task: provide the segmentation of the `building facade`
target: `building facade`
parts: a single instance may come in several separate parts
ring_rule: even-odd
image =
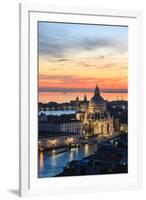
[[[63,121],[55,122],[40,122],[39,125],[39,132],[42,133],[46,133],[46,134],[51,132],[60,133],[78,133],[79,135],[82,134],[83,130],[83,122],[82,122],[78,120],[67,120],[69,121],[61,120]]]
[[[76,133],[52,133],[54,134],[49,134],[45,137],[40,137],[39,140],[38,144],[39,146],[39,150],[43,149],[44,150],[48,150],[49,148],[51,149],[53,148],[66,146],[75,145],[79,144],[79,135]]]
[[[76,113],[76,118],[79,120],[83,121],[83,129],[82,134],[85,135],[98,135],[109,136],[113,134],[113,118],[112,118],[107,110],[106,103],[104,99],[100,96],[100,91],[97,84],[95,90],[94,95],[91,99],[88,104],[85,101],[83,108],[81,105],[81,109]]]
[[[75,133],[79,133],[81,136],[83,129],[83,123],[81,121],[75,120],[74,121],[66,122],[60,124],[60,132],[65,132],[68,133],[66,132]]]

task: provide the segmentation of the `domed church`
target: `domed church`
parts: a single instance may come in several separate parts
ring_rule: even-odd
[[[106,104],[104,100],[100,95],[100,91],[98,87],[98,86],[97,84],[95,90],[94,95],[91,99],[89,103],[89,107],[88,109],[89,113],[96,113],[94,112],[99,113],[105,111],[106,111]]]
[[[113,118],[112,118],[107,110],[106,106],[106,102],[100,95],[100,91],[98,85],[96,85],[94,95],[89,102],[88,106],[85,112],[84,111],[83,124],[83,134],[96,135],[98,135],[109,136],[113,134]]]

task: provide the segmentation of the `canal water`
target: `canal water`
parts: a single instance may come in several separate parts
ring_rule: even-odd
[[[50,115],[55,115],[60,116],[66,114],[66,115],[70,114],[74,114],[77,112],[74,110],[56,110],[52,111],[39,111],[39,115],[43,113],[43,114]]]
[[[83,158],[92,154],[96,151],[97,147],[97,145],[95,144],[82,144],[80,147],[69,150],[71,151],[67,151],[60,153],[55,153],[54,151],[50,152],[40,152],[38,156],[39,156],[38,159],[38,176],[39,178],[44,177],[50,177],[54,176],[63,171],[63,169],[66,164],[67,163],[73,160],[80,160]]]

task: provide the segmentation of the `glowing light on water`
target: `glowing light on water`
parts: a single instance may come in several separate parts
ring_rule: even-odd
[[[87,143],[85,146],[85,156],[88,156],[89,152],[89,145]]]
[[[43,171],[44,165],[44,156],[43,152],[40,152],[40,160],[39,165],[40,171]]]

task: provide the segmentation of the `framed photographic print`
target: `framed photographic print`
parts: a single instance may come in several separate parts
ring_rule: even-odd
[[[87,192],[136,189],[141,187],[142,177],[141,163],[142,117],[142,88],[141,35],[141,11],[101,10],[94,8],[82,8],[26,4],[20,6],[20,123],[20,195],[23,196]]]

